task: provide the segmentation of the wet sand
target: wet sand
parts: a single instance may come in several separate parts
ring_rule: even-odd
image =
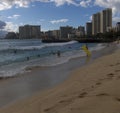
[[[57,67],[45,68],[40,68],[42,69],[35,68],[32,72],[28,73],[25,73],[28,75],[22,75],[21,77],[15,78],[10,79],[0,84],[0,89],[1,106],[8,104],[10,101],[10,104],[0,109],[0,113],[36,113],[34,112],[42,113],[47,112],[45,113],[61,112],[65,111],[65,113],[71,113],[75,112],[78,113],[80,112],[82,108],[91,107],[90,105],[84,106],[87,104],[82,104],[89,100],[89,97],[95,97],[95,99],[98,97],[107,97],[107,95],[111,95],[104,92],[92,94],[93,93],[99,89],[99,86],[103,86],[103,82],[106,83],[109,79],[113,78],[114,75],[111,69],[112,65],[115,67],[119,66],[119,60],[120,56],[119,52],[115,52],[117,53],[100,58],[95,61],[93,61],[94,63],[88,65],[80,68],[81,69],[76,69],[80,66],[86,63],[87,60],[84,57],[81,61],[84,63],[79,63],[77,62],[81,60],[79,59],[74,59],[72,60],[68,63],[61,65]],[[44,89],[49,88],[61,83],[61,82],[65,81],[64,83],[52,89],[46,90],[48,91],[43,91]],[[21,102],[17,102],[17,104],[14,104],[17,99],[21,99],[23,100]],[[93,59],[97,58],[100,54],[97,54],[92,57]],[[119,75],[119,69],[115,68],[117,69],[113,71],[116,71]],[[67,79],[69,75],[70,79],[67,80]],[[28,97],[28,99],[23,99],[24,97],[25,98]],[[29,96],[33,96],[30,99]],[[119,97],[115,97],[118,99],[119,101]],[[2,94],[2,91],[6,91],[4,92]],[[81,112],[84,113],[84,110]],[[94,110],[91,112],[94,113]],[[101,54],[105,54],[107,53],[103,53]],[[42,90],[42,92],[38,91]],[[11,102],[12,100],[13,104]],[[36,95],[34,94],[37,93]],[[5,98],[7,97],[8,99]]]
[[[69,77],[69,73],[73,70],[85,64],[85,58],[81,58],[80,60],[79,58],[77,59],[72,60],[69,62],[61,65],[49,67],[36,67],[27,69],[28,71],[31,70],[31,72],[28,72],[17,76],[12,78],[5,78],[0,80],[0,107],[3,107],[21,99],[31,96],[35,93],[39,91],[42,91],[46,89],[50,88],[59,84],[65,80]],[[79,62],[81,63],[78,63]]]

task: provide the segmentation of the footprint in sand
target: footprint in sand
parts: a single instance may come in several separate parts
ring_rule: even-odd
[[[96,85],[101,85],[102,83],[101,82],[97,82]]]
[[[102,93],[95,95],[99,97],[104,96],[109,96],[109,94],[105,93]]]
[[[112,64],[110,65],[109,66],[113,67],[111,66],[115,66]]]
[[[115,70],[115,72],[120,72],[120,70]]]
[[[114,99],[120,102],[120,98],[117,97]]]
[[[118,63],[109,65],[109,66],[113,67],[111,66],[115,66],[120,65],[119,61]]]
[[[54,113],[55,110],[56,112],[57,108],[62,108],[70,104],[74,101],[75,98],[69,98],[67,99],[61,100],[53,106],[48,108],[44,109],[44,112],[50,113]]]
[[[116,65],[120,65],[119,61],[117,64],[116,62]]]
[[[51,110],[51,108],[47,108],[43,110],[45,111],[43,112],[49,112],[47,111]]]
[[[117,79],[120,79],[120,76],[118,76]]]
[[[96,88],[96,86],[98,86],[102,84],[101,82],[97,82],[96,84],[91,86],[92,89]]]
[[[78,97],[80,98],[84,98],[88,93],[86,92],[81,93]]]
[[[60,100],[59,103],[67,103],[72,102],[72,99],[67,99],[69,100]]]
[[[105,79],[113,79],[114,75],[114,73],[109,73],[108,75],[107,73],[107,78]]]
[[[110,73],[106,75],[109,77],[114,77],[114,73]]]

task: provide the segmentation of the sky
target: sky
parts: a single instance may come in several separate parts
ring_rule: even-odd
[[[85,26],[86,22],[92,21],[91,20],[91,18],[93,14],[101,11],[106,8],[112,8],[113,13],[113,17],[112,19],[114,25],[116,22],[120,22],[120,0],[0,0],[0,34],[1,34],[7,31],[9,32],[14,31],[14,32],[18,32],[19,25],[20,26],[22,26],[27,24],[32,25],[41,25],[41,30],[44,31],[59,29],[60,26],[65,26],[67,25],[72,26],[76,28],[79,26]]]

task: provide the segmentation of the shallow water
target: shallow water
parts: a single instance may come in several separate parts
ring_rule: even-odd
[[[90,59],[87,57],[81,57],[69,60],[68,62],[54,66],[43,67],[39,69],[36,69],[36,70],[29,73],[24,74],[20,76],[14,77],[16,78],[12,78],[2,81],[4,82],[0,82],[0,107],[4,107],[11,104],[16,101],[31,96],[36,93],[52,87],[57,85],[61,83],[69,77],[70,72],[79,67],[86,64],[92,63],[93,60],[99,57],[112,52],[117,48],[115,47],[106,47],[108,48],[104,48],[104,50],[94,51]]]
[[[17,73],[23,73],[27,70],[24,70],[28,67],[39,66],[53,66],[57,65],[62,64],[69,61],[70,59],[80,57],[86,56],[85,52],[81,49],[82,45],[84,45],[84,43],[78,43],[77,41],[73,41],[62,43],[42,43],[41,40],[35,39],[37,40],[0,40],[0,77],[9,77],[14,76],[19,74]],[[95,44],[88,44],[90,51],[96,51],[105,48],[106,45],[104,44],[97,44],[93,43]],[[57,51],[60,51],[60,57],[57,56]]]

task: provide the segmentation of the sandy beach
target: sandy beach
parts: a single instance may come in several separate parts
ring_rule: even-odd
[[[120,83],[120,50],[118,50],[113,53],[109,55],[106,55],[95,60],[90,64],[77,69],[71,72],[70,77],[61,84],[51,89],[49,89],[39,93],[39,92],[35,94],[31,97],[21,100],[6,107],[4,107],[0,109],[0,113],[119,113],[120,111],[120,87],[119,89]]]

